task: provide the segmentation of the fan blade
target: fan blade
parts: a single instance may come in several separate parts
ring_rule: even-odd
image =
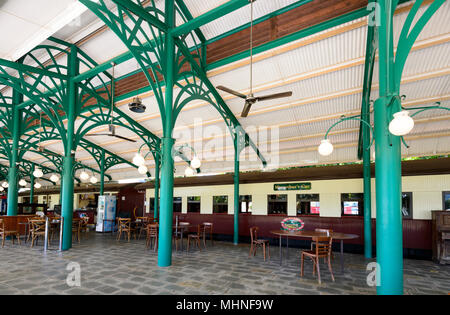
[[[245,118],[246,117],[247,117],[251,108],[251,107],[253,104],[249,102],[246,102],[243,110],[241,114],[241,117]]]
[[[217,86],[217,89],[221,90],[236,96],[244,99],[247,99],[247,96],[243,94],[236,91],[230,89],[223,86]]]
[[[113,136],[110,134],[87,134],[84,136]]]
[[[117,135],[109,135],[123,140],[125,140],[131,142],[138,142],[135,140],[131,139]]]
[[[255,97],[256,101],[263,101],[275,99],[288,97],[292,96],[293,93],[291,92],[283,92],[285,93],[281,93],[264,96],[259,97]]]

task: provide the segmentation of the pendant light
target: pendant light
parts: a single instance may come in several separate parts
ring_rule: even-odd
[[[22,178],[19,182],[19,185],[23,187],[25,187],[27,184],[27,182],[23,179]]]
[[[42,170],[38,167],[34,170],[33,175],[33,176],[37,178],[41,178],[44,175]]]
[[[80,179],[83,181],[85,181],[89,180],[90,176],[89,175],[86,171],[83,170],[80,175]]]
[[[133,158],[133,164],[135,164],[137,166],[141,166],[145,165],[145,160],[143,156],[139,153],[136,153],[134,157]]]
[[[195,174],[194,170],[190,167],[187,167],[185,171],[185,176],[187,177],[191,177],[195,175]]]
[[[201,162],[197,156],[195,156],[193,160],[191,162],[191,166],[193,169],[197,169],[201,167]]]
[[[320,145],[318,149],[319,154],[323,156],[327,156],[331,155],[333,151],[333,146],[329,139],[325,139],[323,140],[322,140]]]
[[[390,122],[389,126],[389,130],[393,135],[398,136],[404,136],[410,133],[411,131],[414,127],[414,120],[409,116],[409,112],[407,111],[401,111],[394,114],[394,119]]]
[[[54,174],[52,176],[51,174],[50,180],[55,183],[56,183],[60,180],[59,179],[58,175]]]
[[[140,167],[139,165],[138,172],[142,175],[143,175],[147,174],[148,170],[148,169],[145,165],[141,165]]]
[[[9,186],[8,181],[7,183],[6,181],[2,183],[2,187],[4,188],[8,188]]]
[[[93,175],[90,179],[90,181],[92,184],[96,184],[98,181],[98,179],[94,176]]]
[[[43,186],[38,182],[36,182],[34,186],[36,189],[39,189]]]

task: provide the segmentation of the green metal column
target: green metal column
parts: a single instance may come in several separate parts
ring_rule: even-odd
[[[172,136],[173,130],[173,97],[174,75],[175,46],[174,39],[169,32],[165,35],[165,78],[166,82],[165,101],[165,116],[163,122],[164,135],[162,141],[162,159],[161,182],[161,195],[159,229],[158,267],[167,267],[171,265],[172,261],[172,236],[173,214],[173,193],[174,171],[174,162],[172,154],[172,150],[174,143]],[[165,0],[165,6],[166,24],[172,29],[175,24],[175,13],[174,0]]]
[[[101,159],[100,172],[101,170],[100,177],[100,194],[101,196],[104,195],[104,187],[105,181],[104,182],[105,173],[105,169],[104,171],[105,165],[105,153],[103,150],[101,155]]]
[[[239,181],[240,175],[239,177],[240,167],[239,157],[240,149],[238,144],[239,140],[238,142],[239,135],[237,133],[234,140],[235,144],[234,146],[235,148],[235,156],[234,179],[234,232],[233,241],[235,245],[237,245],[239,241],[239,207],[240,201],[239,203],[240,194],[239,185]]]
[[[7,199],[7,216],[13,216],[17,215],[18,211],[18,178],[19,174],[18,169],[18,149],[20,137],[21,112],[16,105],[23,103],[23,96],[17,92],[13,90],[13,117],[12,144],[10,155],[11,156],[10,163],[8,181],[9,186],[8,190]]]
[[[74,154],[75,150],[74,143],[74,130],[75,116],[77,104],[77,85],[73,79],[78,73],[79,69],[79,65],[77,57],[77,50],[76,46],[72,46],[69,56],[69,69],[68,92],[67,131],[67,140],[65,149],[65,153],[63,165],[62,188],[62,215],[64,218],[62,251],[69,250],[72,246],[72,229],[73,213],[74,191]]]
[[[160,158],[156,153],[155,158],[155,171],[154,196],[154,218],[157,219],[159,215],[158,215],[160,210],[159,207],[159,186],[160,178],[159,180],[160,172]]]
[[[363,135],[364,139],[363,141],[364,151],[363,158],[364,196],[364,245],[365,257],[368,259],[372,258],[372,232],[371,209],[371,158],[370,156],[371,152],[370,148],[366,149],[370,144],[370,129],[368,126],[364,126]],[[370,114],[369,118],[365,120],[370,124]]]
[[[378,29],[379,55],[380,98],[375,102],[374,115],[375,119],[376,169],[376,206],[377,210],[376,225],[377,259],[379,270],[379,285],[376,293],[385,295],[398,294],[403,294],[403,257],[401,203],[401,158],[400,137],[391,136],[388,126],[393,114],[400,109],[397,102],[388,107],[393,93],[393,79],[394,74],[393,67],[393,14],[395,7],[392,0],[378,0],[380,6],[381,24]]]
[[[30,179],[30,204],[34,203],[33,202],[34,194],[34,190],[35,178],[33,174],[35,169],[35,167],[33,163],[31,170]]]

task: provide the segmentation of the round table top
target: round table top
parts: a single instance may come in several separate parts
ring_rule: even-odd
[[[303,230],[295,232],[293,232],[282,230],[273,230],[269,232],[271,233],[280,236],[300,237],[309,238],[316,237],[327,236],[327,234],[323,232],[309,231]],[[346,240],[359,238],[359,236],[354,234],[348,234],[336,232],[332,232],[330,236],[334,239],[341,240]]]

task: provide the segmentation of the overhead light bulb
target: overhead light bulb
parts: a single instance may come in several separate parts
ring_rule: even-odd
[[[37,178],[39,178],[43,176],[44,175],[42,170],[40,168],[36,168],[33,173],[33,176]]]
[[[57,183],[59,181],[59,177],[55,174],[53,174],[50,178],[51,181],[55,183]]]
[[[90,179],[90,181],[92,184],[96,184],[98,181],[98,179],[94,176],[93,175]]]
[[[185,171],[185,176],[187,177],[191,177],[195,175],[195,174],[194,170],[190,167],[187,167]]]
[[[318,149],[319,154],[323,156],[328,156],[332,154],[333,150],[333,146],[330,141],[331,140],[325,139],[323,140],[322,140],[320,145]]]
[[[141,165],[140,167],[139,165],[138,171],[141,175],[145,175],[148,171],[148,169],[145,165]]]
[[[133,164],[135,164],[137,166],[141,166],[145,165],[145,160],[143,156],[140,154],[138,153],[137,152],[133,158]]]
[[[36,182],[34,186],[37,190],[38,189],[42,187],[42,185],[38,182]]]
[[[82,171],[80,175],[80,179],[83,181],[85,181],[89,180],[90,176],[89,175],[86,171]]]
[[[26,180],[22,179],[19,181],[19,185],[23,187],[25,187],[27,184]]]
[[[1,185],[0,187],[0,192],[3,192],[4,190],[4,189]]]
[[[2,183],[2,187],[4,188],[8,188],[9,186],[8,181],[7,183],[6,181]]]
[[[193,160],[191,162],[191,166],[193,169],[197,169],[201,167],[201,162],[197,156],[195,156]]]
[[[409,112],[407,111],[401,111],[394,114],[394,119],[390,122],[389,126],[389,130],[393,135],[398,136],[402,136],[406,135],[411,132],[411,131],[414,127],[414,120],[409,116]]]

